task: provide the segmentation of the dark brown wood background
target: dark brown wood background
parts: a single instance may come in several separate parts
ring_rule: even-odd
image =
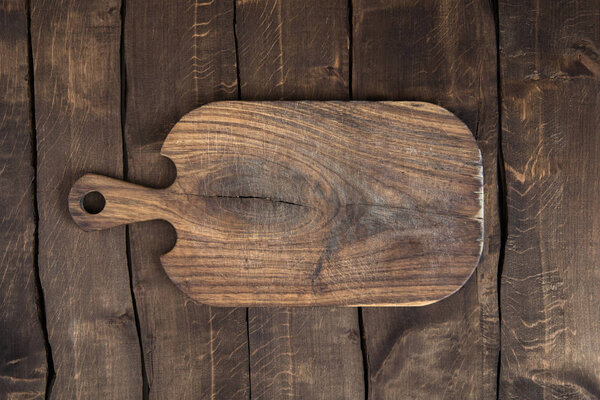
[[[600,3],[594,0],[468,0],[172,0],[0,0],[0,398],[111,399],[593,399],[600,398],[600,308],[597,302],[600,284]],[[173,228],[161,221],[91,233],[80,231],[68,216],[67,189],[85,172],[100,173],[155,187],[166,187],[176,176],[172,163],[159,155],[159,148],[173,124],[187,111],[213,100],[302,99],[421,100],[439,104],[457,114],[475,134],[484,158],[486,202],[484,255],[473,278],[456,295],[423,308],[280,308],[222,309],[195,304],[178,291],[163,272],[157,257],[174,245]]]

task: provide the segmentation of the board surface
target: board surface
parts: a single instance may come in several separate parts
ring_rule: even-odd
[[[170,221],[177,233],[177,245],[160,259],[168,275],[180,289],[199,302],[223,306],[260,305],[420,305],[429,304],[456,292],[473,272],[482,251],[483,184],[481,156],[470,130],[455,116],[439,106],[415,102],[217,102],[198,108],[180,119],[163,144],[162,154],[175,162],[178,177],[170,187],[159,191],[96,175],[85,175],[73,186],[69,199],[70,214],[83,229],[94,230],[131,222],[158,219]],[[89,214],[82,208],[82,198],[91,191],[100,191],[106,200],[105,208],[98,214]]]
[[[45,397],[55,399],[100,398],[106,400],[130,400],[142,398],[142,370],[134,307],[129,281],[125,227],[93,233],[83,232],[72,223],[65,205],[71,186],[85,170],[121,178],[123,171],[120,114],[120,43],[121,27],[118,0],[89,2],[41,0],[31,2],[30,22],[32,82],[35,113],[34,130],[36,141],[36,201],[39,214],[38,229],[39,246],[36,251],[41,295],[44,300],[47,338],[48,371]],[[29,396],[4,396],[0,398],[21,398]]]
[[[506,217],[507,221],[505,255],[500,283],[501,324],[502,328],[498,396],[507,399],[600,399],[600,338],[598,331],[600,312],[597,301],[600,281],[600,182],[598,173],[600,164],[600,2],[591,0],[548,2],[542,6],[534,1],[501,0],[499,4],[500,15],[507,15],[500,22],[500,53],[503,112],[502,119],[504,166],[506,173]]]

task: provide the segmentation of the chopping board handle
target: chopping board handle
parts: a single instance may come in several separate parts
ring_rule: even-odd
[[[86,231],[90,231],[106,229],[120,225],[156,219],[167,219],[168,213],[168,205],[167,192],[163,189],[152,189],[109,177],[93,174],[86,174],[74,183],[70,191],[68,201],[69,211],[77,225]]]

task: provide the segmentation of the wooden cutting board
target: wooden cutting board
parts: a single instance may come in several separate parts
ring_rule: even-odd
[[[75,222],[84,230],[98,230],[138,221],[165,219],[173,225],[178,236],[176,246],[160,259],[170,279],[184,292],[199,302],[222,306],[286,305],[413,306],[429,304],[452,294],[464,284],[478,263],[483,243],[483,184],[481,155],[470,131],[457,117],[441,107],[422,102],[280,102],[221,102],[208,104],[187,114],[173,127],[160,152],[174,162],[178,170],[175,182],[167,189],[151,189],[99,175],[85,175],[74,184],[69,196],[69,208]],[[102,195],[106,203],[101,211],[90,209],[89,198]]]

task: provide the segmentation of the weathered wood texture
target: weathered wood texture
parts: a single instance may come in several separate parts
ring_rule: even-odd
[[[122,152],[120,118],[120,80],[119,75],[120,5],[118,1],[90,2],[41,0],[31,2],[31,30],[34,66],[37,140],[37,190],[39,214],[39,271],[45,298],[48,331],[56,375],[51,394],[52,398],[66,398],[140,399],[142,387],[141,358],[135,324],[128,277],[124,227],[93,233],[82,232],[70,218],[66,202],[68,191],[74,181],[86,170],[118,177],[122,176]]]
[[[349,99],[349,56],[348,3],[342,0],[324,2],[315,0],[289,1],[237,1],[236,14],[240,84],[240,95],[245,99],[289,100],[293,99],[324,100]],[[319,307],[302,309],[282,309],[252,308],[248,310],[250,365],[253,398],[289,399],[293,398],[320,399],[364,399],[362,358],[359,339],[358,316],[355,309],[332,309]]]
[[[355,308],[304,308],[250,308],[249,312],[252,395],[252,399],[338,399],[342,400],[364,399],[362,356],[360,349],[360,333],[358,327],[358,317]]]
[[[349,99],[349,58],[348,3],[342,0],[323,1],[281,0],[253,1],[237,0],[236,21],[241,97],[245,100],[316,100]]]
[[[175,170],[170,160],[160,156],[159,151],[171,127],[187,112],[207,102],[237,98],[236,57],[233,24],[233,1],[149,1],[127,0],[125,9],[124,50],[126,76],[125,137],[128,163],[127,178],[138,183],[156,187],[167,186],[175,179]],[[245,309],[221,309],[197,304],[181,293],[168,278],[158,258],[175,244],[174,231],[167,223],[154,221],[129,227],[130,253],[135,298],[139,317],[141,338],[150,399],[195,399],[202,398],[245,399],[249,397],[249,388],[246,313]]]
[[[354,0],[353,5],[353,99],[407,99],[433,102],[447,108],[461,118],[476,136],[483,157],[485,184],[485,244],[482,257],[476,273],[463,289],[449,298],[433,305],[417,309],[363,309],[363,317],[368,365],[369,395],[371,399],[422,398],[495,398],[498,339],[496,282],[500,235],[496,177],[497,149],[496,47],[492,3],[487,1],[462,2],[456,0],[430,1]]]
[[[26,1],[16,0],[0,2],[0,198],[0,221],[2,228],[0,232],[0,398],[11,399],[23,398],[40,399],[45,395],[47,367],[44,338],[36,304],[36,293],[34,256],[35,248],[34,169],[33,163],[32,130],[30,119],[30,100]]]
[[[76,223],[86,230],[106,229],[120,224],[157,219],[168,220],[176,230],[177,244],[160,259],[169,278],[185,293],[200,303],[227,306],[272,305],[423,305],[438,301],[459,289],[475,269],[481,253],[483,228],[483,182],[481,156],[472,134],[460,120],[441,107],[426,103],[400,102],[237,102],[210,103],[187,114],[175,125],[165,141],[160,153],[174,161],[178,171],[176,181],[166,189],[155,190],[97,175],[86,175],[75,183],[69,197],[69,209]],[[94,192],[103,194],[107,205],[99,212],[89,213],[84,206],[87,194]]]
[[[600,164],[600,8],[597,1],[522,1],[500,0],[500,16],[503,149],[506,173],[508,234],[501,285],[502,335],[500,399],[600,399],[600,338],[598,331],[600,312],[597,301],[599,284],[598,263],[600,256],[600,182],[598,172]]]

